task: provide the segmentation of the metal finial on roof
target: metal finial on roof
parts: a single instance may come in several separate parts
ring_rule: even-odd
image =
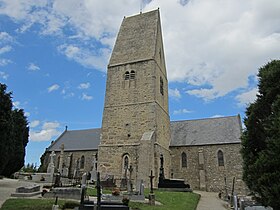
[[[140,0],[140,14],[142,14],[143,4],[143,0]]]
[[[68,127],[66,124],[65,129],[66,132],[68,128]]]

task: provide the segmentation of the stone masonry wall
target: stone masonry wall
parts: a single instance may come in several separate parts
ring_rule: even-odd
[[[202,166],[205,174],[205,180],[206,190],[208,191],[221,192],[219,191],[225,192],[225,178],[226,176],[227,188],[229,194],[231,192],[232,186],[233,176],[236,180],[235,185],[235,192],[242,194],[246,194],[247,190],[246,186],[242,180],[242,160],[240,152],[241,146],[240,144],[225,144],[221,145],[216,145],[194,146],[171,147],[171,152],[172,162],[171,171],[173,177],[176,178],[184,179],[186,183],[189,183],[193,189],[200,189],[200,177],[199,172]],[[224,166],[218,166],[218,161],[217,154],[218,150],[223,151],[224,157]],[[182,167],[181,160],[181,155],[184,151],[187,155],[187,167]],[[204,162],[203,166],[199,165],[199,150],[203,153],[204,158]]]
[[[93,163],[97,150],[93,150],[91,151],[64,151],[64,163],[66,168],[70,168],[69,169],[70,176],[72,176],[76,167],[76,164],[78,159],[80,160],[83,155],[85,157],[84,168],[80,168],[80,172],[82,173],[91,171],[93,167]],[[59,167],[59,163],[60,153],[59,151],[54,153],[57,155],[55,156],[54,161],[55,168],[57,171]],[[49,157],[51,153],[49,152],[47,152],[45,159],[47,162],[43,164],[46,164],[46,169],[48,165],[50,160],[50,158]],[[70,160],[71,157],[71,161]]]

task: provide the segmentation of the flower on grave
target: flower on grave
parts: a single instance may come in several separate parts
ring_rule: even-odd
[[[120,194],[120,189],[118,188],[114,188],[112,191],[112,195],[117,196],[121,195]]]
[[[122,202],[124,205],[128,206],[129,202],[130,201],[128,197],[123,197]]]

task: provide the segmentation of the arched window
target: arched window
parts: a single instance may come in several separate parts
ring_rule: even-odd
[[[127,154],[124,158],[124,169],[128,169],[129,164],[129,160]]]
[[[130,76],[130,73],[127,71],[126,71],[124,76],[125,80],[129,80]]]
[[[122,173],[124,177],[127,177],[128,172],[129,168],[130,160],[129,153],[128,155],[127,153],[123,155],[122,158],[122,166],[121,164],[122,169]]]
[[[181,155],[181,159],[182,167],[187,167],[187,156],[185,152],[184,151]]]
[[[218,166],[224,166],[224,156],[222,151],[220,149],[217,154],[218,158]]]
[[[85,165],[85,159],[84,154],[81,158],[80,163],[80,168],[83,169]]]
[[[133,79],[131,80],[135,79],[135,71],[133,69],[130,73],[130,79]]]

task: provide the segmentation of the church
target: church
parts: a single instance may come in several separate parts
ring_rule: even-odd
[[[244,192],[245,186],[242,180],[242,160],[240,152],[241,146],[241,120],[239,115],[224,117],[193,120],[175,121],[170,121],[168,103],[168,86],[159,9],[129,17],[124,18],[117,37],[107,69],[106,94],[101,128],[82,130],[65,130],[46,150],[42,157],[42,168],[46,169],[50,160],[51,152],[55,153],[55,166],[58,171],[66,170],[64,176],[73,177],[77,170],[81,173],[88,172],[95,169],[101,173],[101,179],[112,175],[118,184],[129,171],[132,180],[136,183],[137,180],[143,180],[146,186],[149,187],[149,177],[151,170],[155,176],[155,187],[157,186],[160,169],[160,157],[163,157],[164,177],[174,179],[182,179],[194,189],[219,192],[231,189],[233,179],[235,179],[235,191],[239,193]]]

